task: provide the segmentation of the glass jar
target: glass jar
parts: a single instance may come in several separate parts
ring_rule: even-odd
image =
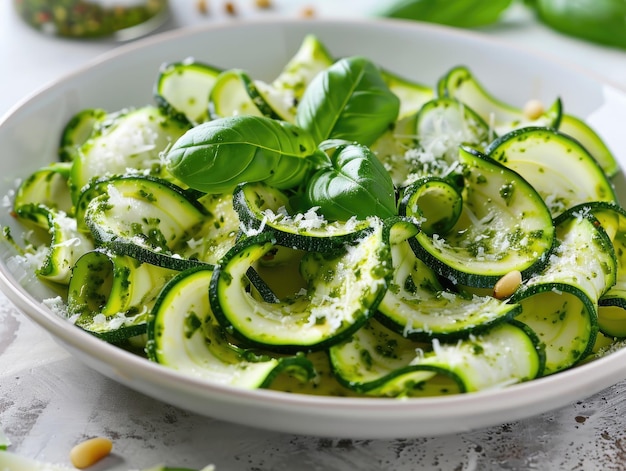
[[[146,34],[162,25],[168,17],[168,0],[14,0],[15,7],[19,15],[30,25],[43,32],[66,37],[85,38],[96,38],[110,36],[123,40],[130,39]]]

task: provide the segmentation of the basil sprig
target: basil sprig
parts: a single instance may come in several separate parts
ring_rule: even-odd
[[[196,126],[188,131],[174,144],[165,157],[166,167],[171,174],[192,188],[208,193],[220,193],[232,191],[238,183],[263,181],[283,190],[300,184],[310,167],[312,161],[306,158],[315,153],[317,144],[309,133],[292,124],[264,117],[241,115],[210,121]]]
[[[319,206],[319,210],[327,219],[336,220],[346,220],[355,215],[360,220],[374,215],[384,218],[397,214],[396,209],[395,189],[389,174],[373,152],[365,146],[356,144],[348,144],[336,148],[332,154],[328,165],[317,170],[308,181],[305,190],[305,197],[309,206],[314,207]]]
[[[527,0],[527,3],[535,8],[539,20],[550,27],[565,34],[601,44],[626,48],[626,2],[622,0],[569,0],[565,1],[545,0]]]
[[[314,78],[305,91],[296,111],[296,124],[311,133],[318,143],[328,139],[338,139],[370,145],[394,123],[398,116],[400,104],[399,99],[388,87],[376,65],[366,58],[355,56],[339,60]]]
[[[581,39],[605,45],[626,48],[626,2],[622,0],[524,0],[524,4],[535,11],[538,20],[556,31]],[[375,16],[406,19],[436,23],[465,28],[481,27],[496,23],[514,2],[509,0],[393,0],[371,13]]]
[[[261,181],[280,189],[292,189],[293,200],[320,207],[320,213],[333,220],[346,220],[354,216],[361,219],[374,215],[386,217],[396,213],[395,190],[390,176],[377,158],[367,147],[396,122],[400,104],[399,99],[387,86],[378,67],[367,59],[356,56],[340,60],[317,75],[307,88],[297,109],[295,125],[266,117],[243,115],[217,119],[199,125],[186,132],[172,147],[164,157],[165,166],[172,175],[191,188],[208,193],[222,193],[231,191],[240,183]],[[330,156],[326,151],[331,147],[334,151]]]
[[[484,26],[496,22],[500,16],[511,4],[513,0],[394,0],[385,4],[376,14],[380,16],[429,22],[467,28]]]

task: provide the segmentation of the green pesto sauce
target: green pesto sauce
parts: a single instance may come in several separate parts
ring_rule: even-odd
[[[165,12],[167,8],[167,0],[122,1],[112,6],[106,6],[95,0],[14,0],[14,5],[18,13],[28,24],[41,31],[66,37],[89,38],[105,36],[142,24]]]

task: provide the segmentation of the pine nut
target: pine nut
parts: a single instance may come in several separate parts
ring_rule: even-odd
[[[307,6],[303,8],[300,13],[301,17],[306,18],[311,18],[315,16],[315,9],[311,6]]]
[[[112,449],[112,441],[103,437],[96,437],[82,442],[73,447],[70,453],[70,458],[72,463],[76,468],[83,469],[93,465],[108,455]]]
[[[237,15],[237,11],[234,3],[232,2],[226,2],[224,5],[224,6],[226,13],[232,16],[233,16]]]
[[[523,109],[523,113],[526,118],[530,120],[535,120],[539,118],[545,111],[542,103],[539,100],[533,99],[528,101],[525,105]]]
[[[501,277],[495,284],[493,292],[493,296],[497,299],[504,299],[510,297],[517,289],[521,285],[522,279],[521,272],[514,270]]]

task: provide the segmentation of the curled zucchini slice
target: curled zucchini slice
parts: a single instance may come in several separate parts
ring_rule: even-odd
[[[436,275],[431,269],[415,256],[406,239],[391,244],[393,267],[393,278],[389,288],[379,306],[379,321],[404,336],[420,340],[461,338],[477,334],[488,329],[494,324],[511,318],[520,311],[520,306],[504,302],[490,296],[481,296],[445,290],[441,285]]]
[[[464,66],[456,66],[440,79],[437,85],[439,96],[453,97],[462,102],[484,119],[494,130],[497,135],[503,135],[515,129],[531,126],[539,126],[557,129],[561,120],[562,112],[561,100],[557,98],[551,106],[538,116],[527,117],[522,109],[502,101],[490,94],[478,80],[470,69]]]
[[[152,311],[148,327],[148,339],[146,351],[149,358],[154,361],[187,374],[219,384],[226,384],[248,389],[268,387],[280,372],[289,372],[291,376],[307,381],[314,376],[314,370],[309,360],[303,355],[280,357],[258,352],[241,347],[231,342],[228,335],[217,322],[210,305],[208,294],[213,272],[210,267],[195,267],[180,273],[165,286],[159,296]]]
[[[295,107],[292,97],[290,101],[289,91],[273,88],[273,86],[262,81],[253,79],[245,70],[235,68],[223,71],[216,79],[209,95],[209,112],[212,119],[243,114],[247,115],[262,116],[291,123],[295,122]]]
[[[443,158],[449,162],[454,162],[458,154],[458,146],[463,145],[469,145],[479,150],[483,151],[494,138],[493,131],[484,119],[469,107],[457,99],[449,97],[438,97],[423,105],[417,116],[416,130],[420,145],[428,155],[432,155],[438,158]]]
[[[289,199],[285,193],[262,182],[240,184],[235,190],[233,196],[233,205],[239,216],[242,232],[246,235],[255,235],[263,231],[272,230],[277,244],[295,249],[318,252],[327,252],[335,250],[361,237],[363,231],[370,229],[370,222],[364,221],[350,220],[346,222],[335,221],[330,223],[312,209],[304,213],[291,214]]]
[[[608,298],[601,303],[598,307],[598,324],[599,332],[604,335],[609,337],[622,339],[626,337],[626,303],[624,298]]]
[[[68,185],[69,172],[72,164],[68,162],[58,162],[42,168],[33,173],[21,183],[16,192],[13,204],[14,210],[25,204],[30,204],[43,205],[53,210],[62,211],[68,214],[72,211],[72,203]]]
[[[149,313],[163,285],[177,273],[173,270],[139,262],[131,257],[115,255],[105,251],[94,250],[86,253],[77,260],[73,268],[68,290],[68,313],[76,325],[96,336],[113,343],[118,343],[129,338],[146,333],[146,325]]]
[[[156,103],[165,113],[188,122],[193,125],[208,121],[208,101],[210,92],[222,70],[194,59],[188,59],[183,61],[166,63],[162,65],[154,85],[153,95]]]
[[[213,87],[209,95],[209,112],[211,119],[232,116],[236,114],[262,116],[263,112],[259,108],[250,95],[247,87],[252,86],[252,80],[246,71],[239,69],[229,69],[223,71],[217,78]]]
[[[567,114],[563,114],[558,130],[563,133],[572,137],[583,145],[596,160],[608,177],[613,177],[619,172],[619,165],[615,157],[603,140],[585,121],[577,117]]]
[[[550,374],[571,367],[586,357],[592,351],[598,331],[597,306],[600,298],[614,285],[616,278],[616,256],[610,240],[598,221],[591,213],[569,211],[555,220],[557,231],[557,247],[549,259],[549,264],[541,273],[531,278],[512,296],[512,301],[522,305],[522,313],[515,318],[530,327],[546,346],[546,362],[545,373]]]
[[[502,387],[533,379],[541,374],[543,366],[543,355],[536,338],[530,329],[516,322],[499,324],[483,334],[452,343],[445,343],[435,340],[430,344],[414,342],[386,329],[371,319],[367,324],[347,341],[330,348],[331,364],[340,382],[349,387],[366,394],[388,396],[424,396],[453,394]]]
[[[463,166],[465,185],[463,196],[463,208],[461,216],[453,228],[445,234],[430,234],[421,231],[410,242],[417,256],[424,261],[438,273],[458,284],[476,287],[492,287],[500,277],[515,270],[528,274],[538,270],[543,266],[554,241],[554,227],[549,211],[538,193],[518,174],[475,150],[462,147],[459,153],[459,161]]]
[[[436,396],[464,392],[464,386],[456,375],[437,368],[413,366],[417,353],[433,352],[430,344],[409,339],[388,329],[375,319],[371,319],[348,340],[329,348],[329,355],[332,369],[338,381],[346,387],[362,394],[381,396],[402,397]]]
[[[244,239],[233,248],[216,268],[210,290],[210,297],[213,311],[221,324],[228,325],[235,335],[255,344],[283,350],[321,349],[340,341],[353,333],[374,313],[386,290],[391,272],[391,263],[388,244],[382,222],[373,220],[371,229],[363,233],[361,238],[339,251],[327,253],[307,252],[300,263],[300,270],[307,287],[276,303],[270,303],[258,299],[249,292],[249,281],[246,276],[248,269],[276,246],[276,239],[271,231]]]
[[[543,349],[538,339],[531,330],[514,320],[500,324],[476,337],[471,337],[463,341],[449,344],[433,342],[433,354],[416,358],[415,365],[437,367],[444,371],[448,371],[457,375],[464,386],[464,391],[469,392],[502,387],[530,380],[542,375],[545,361]]]
[[[551,129],[530,127],[514,131],[497,139],[491,143],[486,152],[489,156],[523,176],[543,198],[554,217],[571,207],[581,203],[596,201],[617,201],[613,186],[598,163],[582,145],[571,137]]]
[[[416,215],[421,215],[421,230],[428,235],[448,233],[457,222],[462,213],[463,205],[462,195],[457,188],[445,179],[437,177],[424,177],[413,183],[403,190],[402,197],[399,204],[399,213],[403,215],[409,214]]]
[[[72,162],[76,157],[77,151],[97,130],[108,125],[111,117],[105,110],[97,108],[88,108],[80,111],[73,116],[66,124],[62,132],[61,137],[58,154],[61,162]]]
[[[84,186],[93,179],[108,175],[118,175],[126,173],[131,169],[152,172],[157,175],[167,176],[161,166],[160,154],[175,142],[189,129],[189,125],[167,115],[160,109],[154,106],[147,106],[139,109],[125,110],[109,117],[110,121],[106,126],[100,126],[79,148],[73,162],[69,182],[74,203]]]
[[[613,203],[605,202],[584,203],[568,211],[573,214],[580,214],[591,213],[599,222],[611,240],[615,254],[617,270],[615,283],[601,296],[598,302],[598,321],[600,332],[606,336],[621,338],[626,337],[626,211],[621,207]]]
[[[85,209],[85,222],[97,243],[106,247],[116,253],[131,256],[141,261],[169,268],[180,270],[196,265],[210,262],[205,253],[199,252],[203,244],[198,241],[215,222],[203,205],[192,199],[180,188],[166,181],[151,177],[133,175],[113,179],[101,183],[102,193],[89,201]]]
[[[17,217],[26,225],[36,229],[38,241],[33,244],[45,251],[39,256],[31,256],[30,259],[37,264],[36,272],[39,277],[48,281],[64,285],[69,283],[72,268],[76,261],[85,253],[93,249],[94,245],[92,239],[78,230],[75,220],[62,211],[56,211],[41,205],[25,204],[15,209]]]
[[[309,34],[304,37],[298,49],[271,84],[273,88],[287,92],[293,96],[294,105],[300,100],[306,88],[316,75],[330,66],[334,63],[334,59],[319,38],[313,34]]]

